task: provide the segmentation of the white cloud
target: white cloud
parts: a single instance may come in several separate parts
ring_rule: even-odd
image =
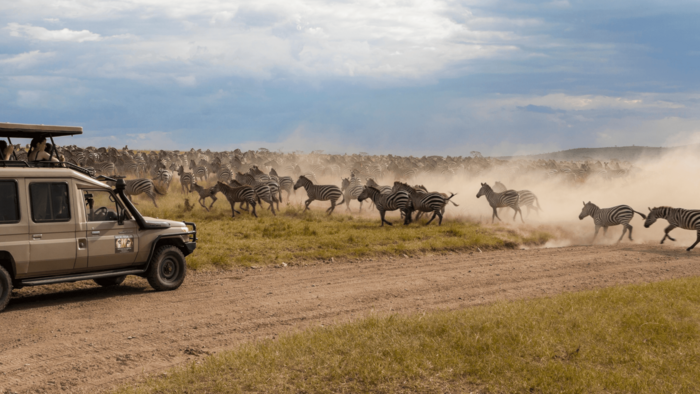
[[[0,64],[11,65],[20,68],[24,68],[32,66],[43,62],[51,58],[55,55],[55,52],[42,52],[38,50],[27,52],[4,58],[0,57]]]
[[[14,37],[27,37],[35,40],[59,42],[63,41],[74,42],[97,41],[101,40],[102,38],[99,34],[93,33],[87,30],[76,31],[65,28],[60,30],[49,30],[43,27],[28,25],[23,25],[16,23],[9,23],[6,28],[10,31],[10,35]]]
[[[541,96],[525,96],[499,95],[495,98],[481,101],[481,106],[496,108],[509,107],[513,108],[531,105],[542,107],[548,107],[555,110],[574,111],[578,111],[600,109],[642,109],[647,108],[670,109],[680,109],[685,108],[684,104],[678,102],[668,101],[666,95],[650,93],[634,94],[627,96],[577,95],[571,95],[563,93],[555,93]]]

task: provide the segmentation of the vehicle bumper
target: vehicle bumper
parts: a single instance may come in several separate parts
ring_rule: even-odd
[[[196,244],[195,242],[188,242],[184,243],[185,248],[187,251],[188,252],[184,255],[188,255],[190,254],[195,250],[197,245]]]

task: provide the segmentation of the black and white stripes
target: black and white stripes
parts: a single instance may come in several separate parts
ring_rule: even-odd
[[[336,201],[343,195],[342,191],[336,185],[314,185],[312,181],[302,174],[294,186],[294,190],[303,187],[305,188],[308,198],[305,203],[305,210],[309,210],[309,204],[315,200],[324,201],[331,201],[331,207],[326,210],[329,215],[332,213],[336,205]],[[340,204],[344,203],[344,200],[339,203]]]
[[[362,192],[358,197],[358,201],[362,202],[364,199],[371,198],[380,214],[382,227],[386,223],[390,225],[393,224],[385,219],[385,213],[388,211],[401,210],[408,217],[410,217],[411,201],[409,194],[405,191],[401,190],[388,194],[382,194],[379,189],[369,186],[364,186]]]
[[[697,237],[695,243],[685,250],[690,251],[700,242],[700,210],[691,210],[663,206],[661,207],[649,208],[649,214],[644,224],[645,228],[649,227],[659,218],[665,219],[670,223],[664,230],[665,234],[660,243],[663,244],[666,238],[675,241],[675,239],[669,236],[669,232],[676,228],[679,228],[697,231]]]
[[[620,242],[628,230],[629,232],[629,238],[632,242],[632,233],[633,227],[629,223],[636,212],[643,218],[647,217],[643,214],[634,210],[626,205],[619,205],[614,207],[602,209],[590,202],[583,202],[583,208],[578,218],[582,220],[589,215],[593,218],[595,226],[595,233],[592,241],[595,239],[601,227],[604,229],[604,235],[606,234],[608,227],[618,225],[623,225],[623,230],[622,234],[618,240]]]
[[[504,207],[510,207],[516,211],[512,220],[516,220],[517,214],[520,213],[521,221],[524,222],[519,204],[520,198],[519,194],[514,190],[509,190],[499,193],[494,192],[492,188],[487,183],[481,183],[481,188],[477,194],[476,197],[486,196],[486,198],[493,211],[492,218],[492,223],[494,222],[494,218],[501,220],[497,212],[497,208]]]

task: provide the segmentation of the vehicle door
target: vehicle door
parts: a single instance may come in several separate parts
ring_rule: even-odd
[[[29,230],[26,204],[20,197],[20,193],[24,192],[25,183],[24,179],[4,179],[0,178],[0,251],[6,252],[10,254],[15,263],[16,273],[20,275],[25,274],[29,260]]]
[[[76,220],[71,208],[75,197],[71,179],[34,179],[26,179],[30,211],[29,229],[30,261],[28,273],[35,274],[68,272],[74,268],[77,252],[76,229]]]
[[[128,213],[110,190],[101,189],[99,190],[82,190],[85,210],[86,226],[87,231],[88,263],[88,268],[115,268],[132,265],[135,261],[139,246],[138,237],[138,225]],[[123,222],[119,224],[119,215],[125,215]]]

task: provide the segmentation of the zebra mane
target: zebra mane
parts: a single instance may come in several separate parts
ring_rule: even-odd
[[[365,186],[365,188],[370,189],[376,192],[381,194],[381,191],[375,187],[371,186]]]

